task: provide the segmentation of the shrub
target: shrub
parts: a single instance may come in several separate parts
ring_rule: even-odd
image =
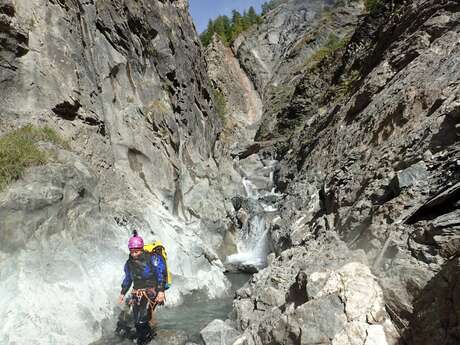
[[[0,137],[0,192],[11,182],[20,178],[27,167],[45,164],[49,158],[49,154],[38,147],[37,142],[42,141],[51,142],[61,147],[68,148],[68,143],[63,140],[54,130],[48,127],[35,127],[31,125],[27,125],[24,127],[20,128]]]

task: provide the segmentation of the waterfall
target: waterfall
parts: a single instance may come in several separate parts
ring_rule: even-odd
[[[246,196],[239,198],[239,203],[236,217],[242,222],[236,237],[237,253],[228,256],[226,260],[228,264],[236,266],[241,270],[258,270],[266,266],[267,255],[272,250],[269,241],[269,232],[272,220],[278,211],[273,202],[280,196],[275,190],[273,186],[274,171],[277,165],[277,161],[263,161],[257,157],[256,162],[260,163],[254,167],[254,160],[253,158],[250,165],[251,169],[244,169],[244,161],[238,162],[240,165],[240,173],[243,175],[242,182]]]

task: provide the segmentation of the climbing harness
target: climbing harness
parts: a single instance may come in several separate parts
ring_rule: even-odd
[[[138,307],[141,303],[141,301],[144,296],[147,299],[149,306],[152,312],[154,311],[158,303],[154,300],[152,300],[149,296],[149,292],[153,293],[156,297],[156,292],[154,288],[148,288],[146,289],[133,289],[132,292],[133,299],[131,299],[130,303],[132,304],[137,303]]]

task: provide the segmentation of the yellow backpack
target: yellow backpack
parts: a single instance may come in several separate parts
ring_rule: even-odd
[[[155,242],[147,244],[144,245],[144,250],[152,254],[156,254],[161,255],[165,263],[166,268],[165,277],[165,289],[167,289],[171,286],[172,280],[171,274],[168,267],[167,262],[167,254],[165,249],[161,241],[155,241]]]

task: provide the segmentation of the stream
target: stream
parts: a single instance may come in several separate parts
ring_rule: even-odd
[[[274,191],[274,172],[277,167],[277,161],[269,159],[263,159],[256,154],[248,159],[234,162],[241,176],[245,194],[235,198],[234,203],[237,218],[240,225],[235,236],[235,242],[238,252],[227,257],[226,264],[232,266],[237,273],[226,273],[227,278],[231,281],[231,291],[224,297],[210,300],[205,291],[197,291],[185,297],[183,304],[173,307],[158,307],[156,311],[157,329],[157,335],[150,345],[180,345],[188,343],[204,345],[199,332],[215,319],[227,320],[232,309],[234,292],[244,285],[250,278],[252,273],[265,267],[267,255],[271,250],[268,237],[269,230],[273,220],[279,212],[273,204],[281,195]],[[106,336],[90,345],[126,345],[133,344],[133,340],[119,337],[114,332],[116,320],[111,320],[106,327]]]
[[[207,325],[212,321],[216,319],[226,320],[231,311],[234,292],[244,285],[250,279],[251,275],[243,273],[230,273],[226,274],[232,285],[231,291],[226,297],[211,300],[207,297],[205,292],[197,292],[184,299],[184,303],[175,307],[158,307],[156,311],[156,319],[158,323],[158,334],[150,344],[182,344],[186,342],[191,342],[197,344],[204,344],[199,333]],[[108,334],[101,339],[90,345],[128,345],[133,344],[134,340],[125,339],[115,335],[113,328],[112,332]]]

